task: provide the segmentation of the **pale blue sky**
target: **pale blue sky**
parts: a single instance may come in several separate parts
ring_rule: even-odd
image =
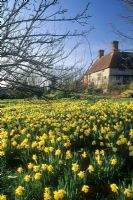
[[[90,34],[90,40],[92,48],[94,48],[94,52],[97,46],[104,49],[108,51],[110,48],[110,44],[112,40],[119,40],[120,42],[120,49],[124,49],[122,50],[128,49],[131,47],[130,45],[126,43],[126,41],[116,34],[113,29],[111,25],[112,24],[119,30],[120,30],[126,33],[129,32],[130,27],[125,24],[127,23],[124,23],[121,17],[123,14],[124,16],[128,15],[128,12],[124,5],[123,5],[121,0],[89,0],[91,1],[90,10],[92,16],[91,21],[94,25],[95,26],[95,30]],[[94,43],[94,47],[93,45]]]
[[[119,48],[122,50],[127,50],[132,48],[132,46],[129,42],[117,35],[113,29],[111,23],[116,28],[126,33],[128,33],[131,28],[130,27],[130,26],[123,22],[122,18],[121,17],[122,15],[126,16],[129,13],[123,4],[121,0],[89,0],[90,3],[89,11],[88,12],[91,16],[88,21],[88,25],[84,27],[69,25],[69,29],[73,29],[73,27],[77,28],[80,30],[89,30],[90,26],[94,26],[94,29],[87,37],[91,47],[92,54],[93,60],[97,55],[97,53],[99,49],[104,49],[106,53],[110,51],[111,47],[111,41],[116,40],[120,41]],[[83,8],[88,1],[88,0],[62,0],[61,2],[63,6],[69,10],[69,14],[72,15],[72,14],[77,12]],[[90,61],[90,54],[88,42],[84,40],[80,41],[82,44],[78,51],[76,52],[75,56],[85,58],[85,60],[88,60],[88,65]],[[65,30],[67,24],[63,24],[65,25],[62,25],[62,30]],[[72,41],[79,41],[79,39],[75,39]],[[56,26],[57,31],[58,30],[58,26]]]

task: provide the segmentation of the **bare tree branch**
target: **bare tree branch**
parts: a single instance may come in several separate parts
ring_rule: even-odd
[[[8,0],[3,8],[2,12],[3,22],[0,27],[2,32],[2,36],[1,41],[2,51],[0,57],[0,81],[5,82],[7,86],[18,85],[22,85],[26,88],[31,86],[28,80],[32,80],[32,78],[36,78],[39,85],[48,87],[48,86],[53,78],[59,81],[55,82],[62,84],[62,80],[68,79],[75,67],[74,65],[68,66],[64,66],[64,61],[70,56],[72,52],[76,49],[77,45],[74,46],[69,52],[65,52],[64,45],[67,38],[85,36],[91,29],[87,31],[70,30],[63,32],[59,30],[56,32],[51,29],[53,22],[58,24],[63,22],[68,23],[72,23],[74,22],[83,26],[87,24],[90,17],[88,13],[89,3],[86,6],[82,11],[72,16],[68,17],[68,12],[60,6],[60,0],[38,0],[40,1],[32,0]]]

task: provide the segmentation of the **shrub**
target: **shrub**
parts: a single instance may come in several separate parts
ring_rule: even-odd
[[[128,88],[132,90],[133,90],[133,81],[129,84]]]
[[[91,95],[103,94],[103,89],[101,88],[97,88],[94,84],[90,84],[86,90],[85,91],[85,92],[90,94]]]
[[[133,96],[133,90],[127,89],[129,90],[124,90],[126,91],[122,92],[120,96],[123,98],[132,98]]]

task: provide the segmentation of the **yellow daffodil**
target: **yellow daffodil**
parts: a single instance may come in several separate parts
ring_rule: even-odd
[[[84,152],[80,155],[84,158],[86,158],[87,157],[87,153],[85,152]]]
[[[111,165],[116,165],[117,163],[117,159],[111,159]]]
[[[55,155],[58,156],[61,154],[61,150],[59,149],[58,148],[55,152]]]
[[[52,197],[50,193],[50,189],[49,188],[45,188],[44,191],[44,200],[52,200]]]
[[[71,152],[69,151],[70,150],[66,151],[66,159],[68,159],[72,158]]]
[[[39,170],[39,166],[38,165],[34,165],[33,167],[33,171],[36,172],[40,171]]]
[[[131,197],[133,192],[132,191],[131,189],[127,188],[125,188],[123,193],[124,193],[125,196],[129,198]]]
[[[90,174],[94,172],[94,167],[92,165],[88,165],[90,166],[86,169],[88,170]]]
[[[118,191],[118,186],[114,183],[110,185],[111,191],[115,193]]]
[[[52,165],[48,165],[47,168],[47,170],[50,172],[54,170],[52,169],[54,169]]]
[[[90,188],[88,185],[83,185],[82,189],[81,190],[82,192],[87,193],[89,192]]]
[[[36,173],[34,176],[35,181],[36,180],[40,180],[42,176],[41,173]]]
[[[6,195],[0,195],[0,200],[7,200]]]
[[[18,186],[18,187],[15,191],[18,196],[20,196],[24,195],[24,189],[25,191],[24,187],[20,186]]]
[[[72,164],[72,171],[77,172],[79,168],[79,165],[77,163],[73,163],[75,164]]]
[[[37,159],[37,155],[35,153],[32,157],[32,159],[36,161]]]
[[[32,169],[33,167],[33,163],[29,163],[28,165],[28,169]]]
[[[78,175],[81,179],[84,178],[85,174],[85,172],[84,171],[80,171],[78,174]]]
[[[21,174],[23,172],[23,168],[21,167],[20,166],[17,170],[17,172]]]
[[[54,191],[54,200],[62,200],[65,196],[65,190],[61,189],[57,191]]]
[[[26,182],[30,182],[31,178],[31,176],[30,175],[26,175],[24,178],[25,183]]]

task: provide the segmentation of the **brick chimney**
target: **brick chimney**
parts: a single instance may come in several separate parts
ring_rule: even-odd
[[[99,57],[100,59],[103,55],[104,57],[104,50],[100,49],[99,52]]]
[[[84,75],[83,78],[83,83],[84,87],[88,86],[88,75]]]
[[[113,41],[112,44],[112,52],[118,52],[119,49],[118,48],[119,42],[117,41]]]

